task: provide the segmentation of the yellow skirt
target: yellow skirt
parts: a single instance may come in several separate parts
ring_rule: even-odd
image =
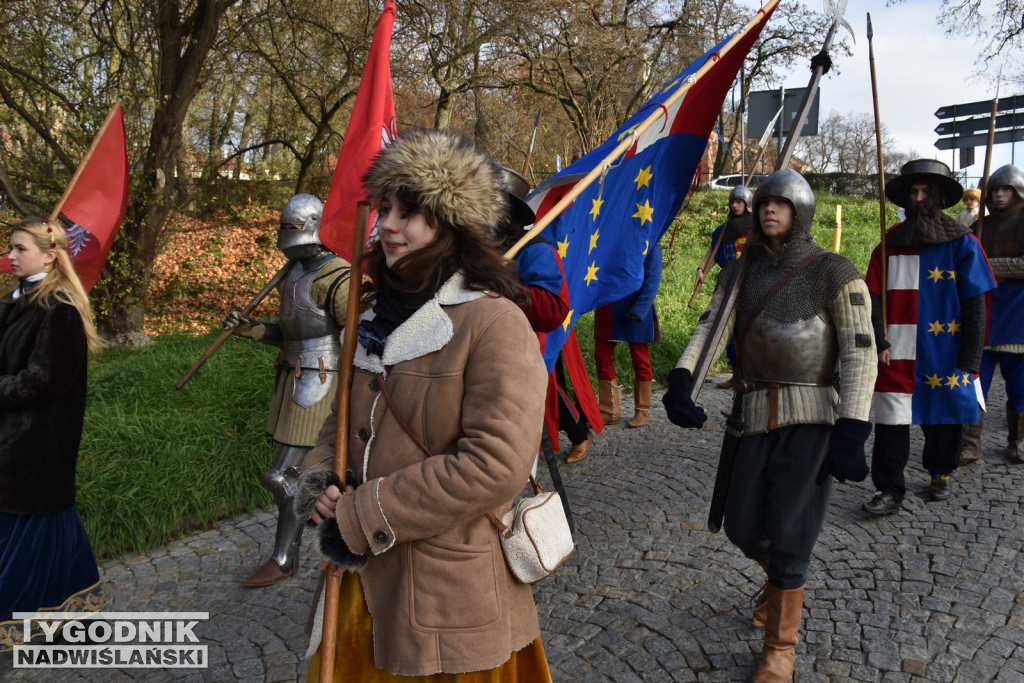
[[[455,674],[441,673],[423,676],[399,676],[377,668],[374,663],[372,618],[366,606],[358,573],[346,572],[341,579],[333,681],[340,683],[378,683],[394,681],[405,683],[551,683],[551,677],[540,637],[520,651],[511,653],[510,659],[492,670]],[[311,658],[307,672],[307,681],[319,681],[320,649]]]

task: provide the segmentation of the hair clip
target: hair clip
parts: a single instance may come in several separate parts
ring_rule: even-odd
[[[50,249],[56,249],[56,243],[52,227],[48,226],[47,231],[50,236]]]

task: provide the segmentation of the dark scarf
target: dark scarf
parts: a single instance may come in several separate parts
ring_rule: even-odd
[[[384,287],[377,292],[373,309],[375,318],[361,321],[358,327],[357,338],[368,354],[382,357],[386,340],[391,333],[437,293],[428,289],[413,293],[401,292],[389,287]]]
[[[886,237],[886,245],[890,247],[901,247],[948,243],[970,232],[968,228],[959,223],[956,219],[945,214],[929,196],[922,204],[905,207],[907,219],[890,230]]]
[[[752,228],[752,214],[748,211],[744,211],[744,213],[738,216],[731,214],[726,222],[723,237],[723,242],[734,242],[743,235],[749,233]]]

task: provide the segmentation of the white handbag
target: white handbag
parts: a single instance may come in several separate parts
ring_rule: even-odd
[[[493,514],[486,515],[499,532],[499,538],[507,565],[514,576],[520,581],[527,584],[536,583],[552,573],[562,565],[573,551],[574,545],[570,529],[560,497],[557,493],[543,491],[535,478],[531,474],[530,481],[536,495],[519,500],[499,521]]]

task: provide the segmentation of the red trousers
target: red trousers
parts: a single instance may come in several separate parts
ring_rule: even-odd
[[[630,353],[636,382],[648,382],[653,381],[653,372],[650,357],[649,344],[644,342],[629,342]],[[614,381],[616,376],[613,359],[615,347],[618,342],[595,340],[595,362],[599,380],[606,381]]]

